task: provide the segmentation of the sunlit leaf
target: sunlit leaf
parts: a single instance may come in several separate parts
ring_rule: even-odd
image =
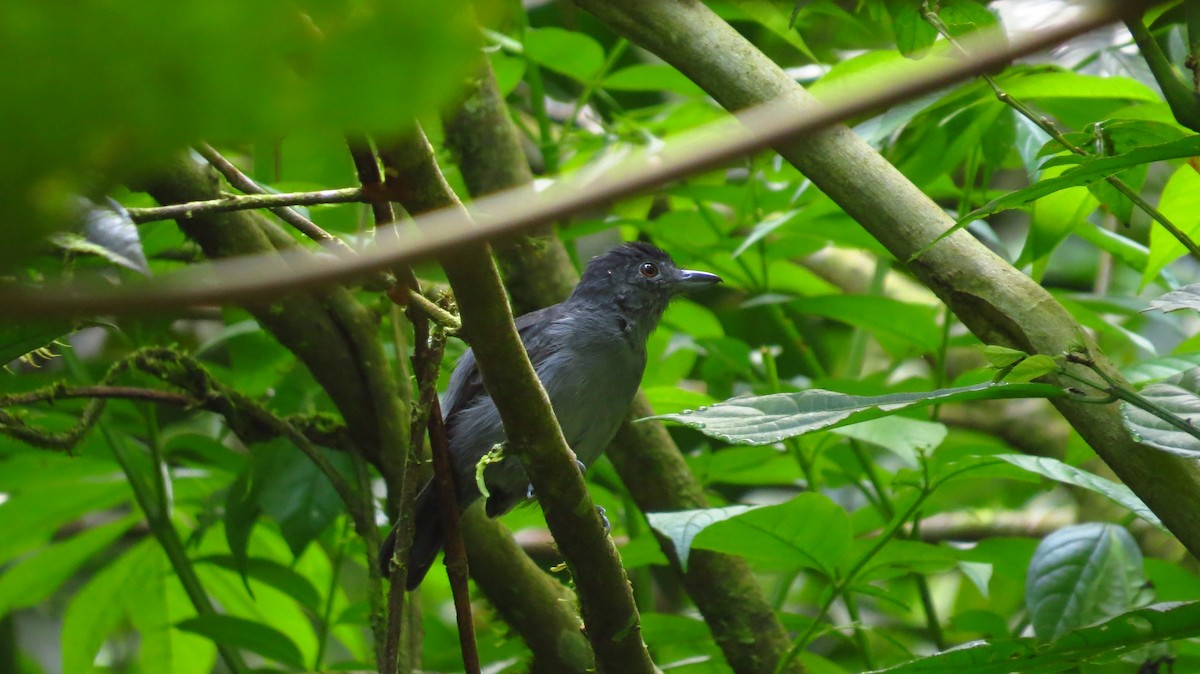
[[[694,547],[743,556],[772,566],[813,568],[830,576],[842,561],[851,543],[851,529],[849,517],[844,510],[824,495],[806,492],[782,504],[756,508],[737,513],[700,531],[691,543]]]
[[[722,508],[716,508],[670,512],[646,513],[651,526],[671,540],[682,567],[686,571],[693,539],[707,527],[734,516],[751,510],[753,506],[736,505]]]
[[[970,386],[915,393],[901,393],[878,396],[857,396],[817,389],[800,392],[738,397],[704,408],[653,417],[675,421],[727,442],[751,444],[771,444],[789,437],[886,416],[910,407],[972,400],[1026,398],[1053,398],[1067,395],[1060,388],[1043,384],[978,384]]]
[[[1086,489],[1106,497],[1125,507],[1142,519],[1159,527],[1163,526],[1159,519],[1127,486],[1104,478],[1049,457],[1042,457],[1019,454],[1000,454],[993,457],[1054,480]]]
[[[244,649],[298,670],[304,669],[303,657],[298,647],[287,635],[268,625],[228,615],[209,614],[195,617],[178,623],[176,628],[207,637],[216,643]]]

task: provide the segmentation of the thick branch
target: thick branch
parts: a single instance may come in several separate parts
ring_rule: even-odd
[[[799,114],[819,114],[820,105],[783,71],[701,3],[687,0],[576,0],[610,26],[674,65],[731,111],[781,99],[789,102]],[[1073,317],[1040,286],[995,255],[968,234],[961,231],[947,238],[909,265],[912,271],[948,304],[962,322],[986,343],[1004,344],[1032,353],[1056,354],[1085,348],[1105,371],[1118,380],[1120,376]],[[954,223],[944,212],[858,136],[842,125],[794,141],[777,143],[776,149],[890,250],[897,259],[907,260]],[[1194,464],[1138,445],[1123,428],[1117,405],[1085,405],[1065,399],[1054,402],[1059,411],[1110,466],[1144,500],[1194,555],[1200,555],[1200,472]]]

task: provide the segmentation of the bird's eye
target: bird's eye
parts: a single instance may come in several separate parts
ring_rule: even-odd
[[[646,278],[656,278],[660,273],[658,265],[651,262],[645,262],[640,266],[639,271],[642,276]]]

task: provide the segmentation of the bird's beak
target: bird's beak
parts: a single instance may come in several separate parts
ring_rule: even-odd
[[[672,285],[675,292],[690,292],[723,282],[720,276],[710,273],[701,271],[689,270],[678,270]]]

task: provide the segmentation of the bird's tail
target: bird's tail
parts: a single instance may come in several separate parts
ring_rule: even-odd
[[[444,546],[444,531],[435,491],[432,484],[427,484],[418,495],[415,505],[415,526],[414,537],[409,557],[407,581],[407,590],[411,591],[417,588],[431,567],[438,554]],[[395,546],[397,528],[394,526],[382,544],[379,557],[382,574],[386,577],[390,575],[390,562]]]

